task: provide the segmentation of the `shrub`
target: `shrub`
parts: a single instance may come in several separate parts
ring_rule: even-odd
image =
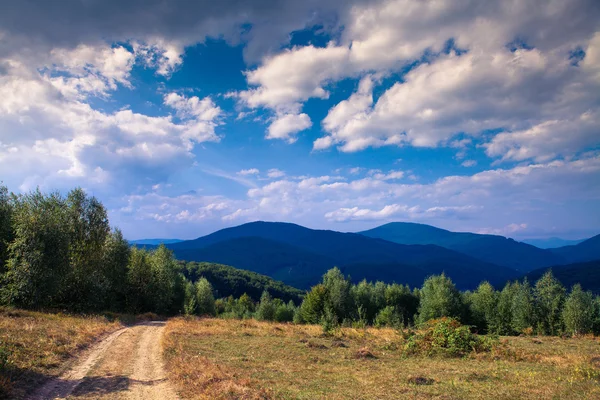
[[[497,339],[483,337],[473,334],[468,326],[461,325],[456,319],[444,317],[439,319],[431,320],[425,323],[420,331],[410,334],[405,345],[405,351],[410,354],[437,355],[452,357],[461,357],[473,352],[491,351]]]
[[[386,326],[390,326],[394,327],[396,326],[400,326],[401,320],[398,312],[395,307],[391,306],[387,306],[381,310],[377,315],[375,319],[375,326],[380,327]]]

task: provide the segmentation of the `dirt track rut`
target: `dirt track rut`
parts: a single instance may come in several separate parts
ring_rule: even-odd
[[[166,378],[161,355],[161,343],[165,322],[153,321],[122,329],[113,333],[91,348],[76,362],[74,366],[57,378],[50,381],[32,396],[31,400],[62,399],[120,399],[169,400],[178,398]]]

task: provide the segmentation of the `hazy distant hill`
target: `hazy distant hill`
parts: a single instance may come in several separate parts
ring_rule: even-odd
[[[139,240],[131,240],[128,242],[132,245],[146,245],[157,246],[161,244],[162,243],[167,244],[171,244],[180,242],[183,240],[177,239],[141,239]]]
[[[262,273],[296,287],[306,288],[320,280],[322,274],[328,269],[336,265],[352,275],[353,280],[359,280],[365,277],[387,281],[421,284],[424,278],[431,274],[445,272],[457,282],[461,288],[473,288],[484,279],[496,283],[501,283],[518,275],[513,269],[488,263],[442,247],[433,245],[404,245],[367,237],[359,234],[309,229],[298,225],[286,223],[255,222],[221,230],[197,239],[168,245],[179,259],[185,260],[217,262]]]
[[[540,239],[525,239],[521,242],[526,243],[542,249],[549,249],[578,244],[586,239],[574,240],[568,240],[556,237],[550,237],[552,238]]]
[[[423,224],[396,222],[383,225],[376,228],[358,233],[363,235],[402,244],[432,244],[463,253],[483,261],[526,272],[539,268],[566,263],[561,255],[504,237],[495,235],[477,234],[465,232],[453,232]]]
[[[556,278],[560,281],[569,289],[576,283],[580,283],[585,290],[591,290],[600,295],[600,260],[570,264],[539,269],[531,272],[526,275],[530,282],[533,283],[543,275],[547,270],[551,269]]]
[[[571,263],[591,261],[600,259],[600,235],[597,235],[576,245],[560,247],[554,249],[550,249],[551,252],[562,257]]]

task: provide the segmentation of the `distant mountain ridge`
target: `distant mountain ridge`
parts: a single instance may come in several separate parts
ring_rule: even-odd
[[[382,239],[401,244],[432,244],[462,253],[483,261],[511,268],[520,271],[527,272],[539,268],[562,264],[568,262],[560,253],[556,253],[508,238],[502,236],[464,232],[453,232],[428,225],[403,222],[393,222],[359,233],[366,236]]]
[[[550,237],[552,238],[538,239],[525,239],[521,240],[521,242],[529,244],[542,249],[550,249],[579,244],[586,239],[573,240],[569,240],[556,237]]]
[[[565,259],[570,263],[586,262],[600,259],[600,234],[574,245],[561,247],[553,249],[550,249],[551,252]]]
[[[468,289],[485,280],[500,284],[519,275],[514,269],[488,263],[458,252],[435,245],[405,245],[353,233],[343,233],[325,230],[315,230],[288,223],[266,222],[255,222],[221,230],[200,238],[168,245],[179,259],[190,261],[205,261],[226,264],[264,274],[296,287],[306,288],[318,282],[327,269],[337,266],[357,280],[367,277],[379,280],[421,284],[428,275],[444,272],[454,280],[459,287]]]

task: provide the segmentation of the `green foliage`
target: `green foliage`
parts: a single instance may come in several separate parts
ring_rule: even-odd
[[[212,283],[216,297],[224,297],[232,296],[237,299],[245,293],[249,295],[254,301],[258,301],[264,290],[268,290],[274,298],[279,298],[286,302],[293,300],[295,304],[300,304],[303,295],[303,291],[286,285],[269,277],[251,271],[243,270],[228,266],[214,263],[180,262],[186,278],[195,283],[200,277],[204,277]]]
[[[64,211],[66,215],[69,240],[68,253],[70,263],[66,280],[63,284],[64,289],[61,301],[63,303],[82,310],[100,309],[108,289],[108,285],[103,274],[103,264],[104,248],[110,229],[106,208],[94,197],[89,197],[80,187],[69,192],[64,202]]]
[[[184,301],[184,311],[185,315],[195,315],[197,312],[198,305],[196,287],[192,282],[186,280],[184,290],[185,294]]]
[[[401,316],[396,307],[392,306],[387,306],[380,310],[375,319],[374,325],[378,327],[388,326],[393,327],[399,327],[402,323]]]
[[[275,319],[275,315],[277,306],[274,302],[270,294],[265,290],[262,295],[256,311],[256,318],[259,320],[268,321],[272,321]]]
[[[196,284],[197,311],[198,315],[208,315],[212,316],[216,315],[215,302],[212,286],[206,278],[201,278]]]
[[[516,282],[513,289],[514,291],[512,301],[511,313],[512,317],[511,326],[512,331],[518,334],[523,333],[530,329],[534,328],[536,324],[536,313],[534,300],[532,290],[526,278],[523,283]]]
[[[573,335],[586,334],[592,332],[596,310],[594,302],[594,298],[591,292],[584,292],[579,284],[573,285],[573,287],[569,295],[566,300],[562,316],[564,323],[566,332]]]
[[[277,305],[275,312],[275,321],[280,322],[292,322],[295,316],[297,308],[291,300],[286,304],[282,302]]]
[[[105,293],[106,297],[105,308],[114,311],[124,311],[126,304],[126,298],[128,289],[127,280],[129,259],[131,252],[129,245],[123,236],[120,230],[116,229],[106,238],[102,264],[103,277],[105,281],[106,288]]]
[[[444,318],[431,320],[425,323],[418,332],[412,332],[408,338],[405,347],[405,351],[409,354],[421,354],[429,356],[435,356],[461,357],[473,352],[477,352],[490,351],[495,344],[495,340],[479,336],[472,333],[468,326],[461,325],[459,321],[453,318],[442,317]]]
[[[64,199],[57,192],[46,196],[37,190],[34,192],[16,197],[13,202],[12,219],[14,238],[8,247],[9,258],[7,264],[7,271],[4,276],[1,291],[1,296],[4,303],[31,308],[49,307],[54,305],[64,291],[64,283],[69,275],[70,258],[69,253],[69,226]]]
[[[327,297],[327,288],[322,284],[318,284],[311,289],[306,295],[300,307],[301,318],[305,323],[316,324],[320,322],[325,312],[325,308]]]
[[[322,283],[326,290],[327,294],[325,304],[338,319],[341,320],[349,316],[353,307],[353,302],[350,292],[351,284],[350,280],[345,277],[337,267],[332,268],[323,277]]]
[[[463,311],[463,306],[460,293],[449,278],[443,274],[438,276],[433,276],[427,279],[424,283],[420,293],[419,322],[423,323],[432,319],[444,317],[461,318]]]
[[[0,276],[4,273],[6,268],[6,264],[9,254],[8,248],[13,239],[13,221],[12,223],[13,205],[8,190],[5,186],[0,185]]]
[[[414,323],[414,317],[418,310],[420,300],[417,292],[411,292],[410,288],[406,285],[393,284],[386,287],[385,296],[386,305],[395,308],[397,311],[401,321],[406,326]]]
[[[494,325],[490,328],[491,332],[502,335],[509,335],[513,334],[513,301],[516,290],[516,284],[508,282],[498,296],[498,301],[496,318],[494,320]]]
[[[473,320],[479,331],[483,333],[495,330],[496,326],[498,295],[492,285],[488,282],[483,282],[478,286],[477,290],[472,293],[470,297],[470,306]]]
[[[536,304],[539,316],[539,324],[538,329],[539,333],[549,335],[558,335],[562,330],[562,310],[566,296],[566,291],[564,287],[553,275],[551,271],[548,271],[536,282],[534,291],[536,300]]]

